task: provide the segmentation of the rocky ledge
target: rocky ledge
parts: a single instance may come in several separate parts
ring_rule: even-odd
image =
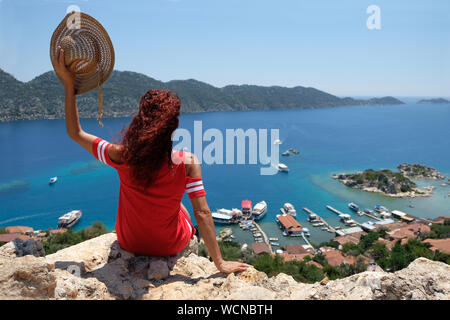
[[[110,233],[43,257],[36,257],[32,255],[17,257],[11,243],[0,248],[0,299],[187,299],[350,299],[450,299],[450,265],[421,258],[416,260],[403,270],[393,273],[367,271],[344,279],[313,284],[298,283],[290,276],[283,274],[270,278],[265,274],[252,268],[239,274],[225,275],[219,272],[207,258],[196,256],[196,241],[191,241],[189,247],[176,256],[165,258],[137,256],[121,249],[118,245],[116,235]]]

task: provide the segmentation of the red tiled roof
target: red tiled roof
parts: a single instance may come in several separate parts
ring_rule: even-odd
[[[50,230],[50,234],[54,234],[63,233],[67,232],[67,229],[63,228],[60,229]]]
[[[357,232],[355,233],[342,236],[338,236],[333,239],[333,241],[337,242],[342,245],[346,244],[347,243],[351,243],[358,244],[360,240],[362,234],[366,234],[366,232],[362,231],[361,232]]]
[[[430,249],[434,250],[438,249],[441,252],[448,254],[450,254],[450,238],[447,238],[443,239],[427,239],[423,241],[423,242],[432,244]]]
[[[302,229],[302,227],[300,223],[292,216],[288,214],[284,214],[282,215],[278,215],[277,217],[280,222],[284,227],[286,230],[296,232],[294,231],[299,231],[299,233]]]
[[[335,267],[341,265],[342,263],[349,264],[355,264],[356,260],[355,257],[351,256],[344,256],[341,252],[341,251],[334,249],[336,250],[330,250],[323,253],[327,261],[330,265]]]
[[[0,242],[9,242],[14,240],[18,238],[25,241],[31,238],[31,237],[24,235],[23,235],[19,233],[8,233],[4,234],[0,234]]]
[[[305,264],[312,265],[313,265],[320,269],[324,268],[323,267],[323,266],[315,261],[311,261],[313,260],[309,261]]]
[[[289,245],[285,245],[285,250],[290,254],[301,254],[309,252],[302,246],[304,245],[298,244],[291,244]]]
[[[33,228],[24,226],[11,226],[4,229],[10,233],[26,233],[24,232],[29,231],[33,232],[34,231]]]
[[[263,242],[256,242],[252,244],[252,248],[255,253],[256,254],[260,254],[265,252],[267,253],[271,253],[270,247],[265,243]]]
[[[390,232],[389,231],[389,236],[394,239],[404,239],[415,238],[418,234],[419,233],[429,233],[431,230],[429,226],[424,224],[410,224],[402,228],[394,230]]]
[[[280,253],[279,255],[283,258],[285,262],[290,261],[297,261],[301,262],[307,256],[313,257],[312,256],[310,253],[292,254],[290,253]]]

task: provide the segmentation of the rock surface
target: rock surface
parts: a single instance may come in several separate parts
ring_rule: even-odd
[[[365,272],[343,279],[312,284],[297,283],[292,277],[282,274],[269,278],[263,273],[252,268],[239,274],[226,275],[219,273],[212,262],[205,258],[196,255],[196,243],[195,238],[184,251],[173,257],[151,257],[134,255],[120,248],[115,234],[110,233],[65,249],[44,258],[30,255],[19,257],[0,255],[0,299],[228,299],[394,299],[450,299],[450,265],[421,258],[416,260],[403,270],[394,273],[378,272]]]

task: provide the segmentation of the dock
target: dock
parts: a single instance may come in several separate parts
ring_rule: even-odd
[[[329,205],[327,205],[326,208],[335,213],[339,215],[345,214],[340,211],[334,208]],[[355,223],[357,225],[361,227],[362,224],[353,219],[352,219]]]
[[[383,221],[383,219],[372,215],[367,213],[363,211],[359,211],[358,214],[364,215],[371,218],[379,221]]]
[[[336,231],[335,229],[328,224],[325,220],[315,213],[313,212],[309,209],[305,207],[304,206],[303,210],[310,214],[315,214],[317,216],[318,220],[320,220],[331,232],[335,233]]]
[[[272,246],[271,246],[267,236],[261,227],[254,221],[253,222],[253,223],[262,235],[265,243],[267,244],[270,249],[271,253],[273,253],[273,251]]]

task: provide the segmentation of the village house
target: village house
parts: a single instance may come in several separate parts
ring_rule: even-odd
[[[416,238],[421,234],[425,234],[430,233],[431,230],[429,226],[425,224],[418,223],[414,223],[398,229],[395,229],[387,233],[389,240],[400,240],[405,239]]]
[[[430,249],[434,251],[438,251],[446,254],[450,254],[450,238],[447,238],[443,239],[426,239],[422,242],[427,243],[428,243],[431,245]]]

